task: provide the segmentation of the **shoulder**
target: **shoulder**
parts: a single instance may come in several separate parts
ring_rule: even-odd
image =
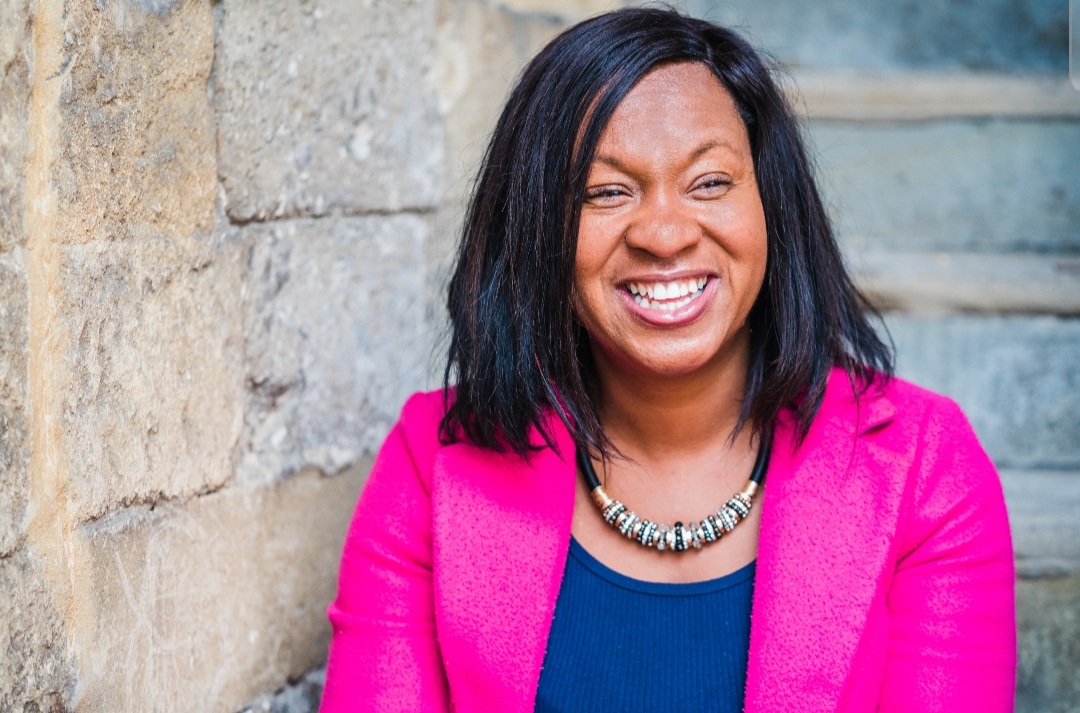
[[[929,505],[931,500],[955,500],[975,496],[1001,499],[1001,485],[993,464],[983,448],[967,417],[954,400],[899,378],[878,378],[868,385],[854,384],[842,370],[833,370],[823,403],[804,445],[812,449],[850,448],[837,440],[855,439],[860,453],[855,474],[878,482],[881,487],[898,488],[906,492],[905,498],[917,506]]]
[[[398,420],[387,439],[388,442],[395,439],[399,440],[404,450],[413,462],[415,468],[422,473],[430,473],[430,466],[437,453],[443,446],[440,435],[441,423],[453,394],[442,389],[418,392],[411,395],[402,406]]]
[[[409,397],[401,408],[398,425],[406,431],[409,435],[423,439],[433,436],[437,442],[439,428],[453,394],[441,388],[433,391],[415,392]]]
[[[1005,528],[1004,501],[999,476],[962,409],[952,399],[898,378],[877,381],[860,394],[844,373],[833,374],[823,409],[823,416],[842,414],[852,423],[858,423],[858,438],[862,454],[859,471],[868,478],[892,483],[881,486],[900,488],[909,525],[907,546],[911,547],[943,522],[968,519],[972,522],[995,522]]]
[[[842,369],[836,368],[831,372],[819,415],[826,420],[837,419],[846,420],[853,424],[860,436],[879,430],[887,430],[895,435],[910,434],[922,434],[927,426],[933,425],[935,429],[949,429],[975,438],[966,416],[956,402],[947,397],[897,377],[876,376],[870,384],[855,383]]]

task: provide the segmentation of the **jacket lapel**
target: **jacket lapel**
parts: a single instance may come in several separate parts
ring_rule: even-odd
[[[498,454],[461,443],[441,450],[434,464],[432,491],[436,612],[439,637],[454,706],[457,711],[531,711],[569,543],[574,497],[574,446],[563,428],[555,428],[559,455],[549,449],[539,450],[527,463],[511,454]]]
[[[746,704],[747,713],[797,710],[801,713],[836,711],[842,707],[844,692],[859,646],[868,626],[884,624],[884,617],[874,617],[873,606],[884,606],[884,598],[875,596],[883,580],[903,484],[882,486],[869,472],[864,444],[859,436],[892,418],[893,408],[887,400],[866,393],[856,407],[845,376],[834,373],[824,402],[805,441],[797,450],[792,445],[793,423],[786,413],[779,423],[764,491],[751,635]]]

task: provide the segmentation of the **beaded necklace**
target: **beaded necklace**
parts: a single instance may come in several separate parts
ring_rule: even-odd
[[[699,550],[706,544],[720,540],[722,536],[730,531],[749,514],[755,494],[763,480],[768,465],[771,447],[771,434],[767,433],[762,436],[752,473],[744,488],[713,513],[704,517],[700,522],[692,522],[685,526],[680,520],[671,526],[641,518],[618,500],[613,499],[605,492],[596,475],[590,458],[582,448],[577,449],[578,464],[584,474],[594,502],[601,511],[604,520],[624,536],[646,547],[664,551],[682,552],[691,547]]]

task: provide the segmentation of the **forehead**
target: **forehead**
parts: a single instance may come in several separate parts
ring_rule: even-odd
[[[662,146],[683,147],[690,151],[705,142],[740,153],[749,152],[749,142],[745,125],[730,94],[708,67],[699,63],[679,63],[659,66],[638,81],[617,106],[601,135],[598,153],[622,149],[636,153],[647,153]]]

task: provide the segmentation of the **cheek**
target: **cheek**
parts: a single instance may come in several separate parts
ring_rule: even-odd
[[[595,284],[591,283],[587,276],[575,270],[575,278],[571,290],[571,306],[575,316],[589,332],[593,331],[597,308],[596,306],[597,294]]]
[[[766,273],[768,257],[768,235],[764,212],[759,199],[755,196],[747,207],[743,228],[742,248],[749,278],[752,283],[755,299],[763,284]]]
[[[572,283],[570,289],[570,299],[573,312],[578,321],[588,326],[588,308],[587,304],[588,288],[587,276],[583,265],[580,258],[581,252],[579,248],[578,254],[578,258],[575,263]]]
[[[753,252],[747,263],[747,289],[746,301],[749,305],[753,305],[759,297],[763,289],[767,273],[767,247],[763,240],[762,242],[754,246]]]
[[[583,311],[588,309],[588,300],[595,295],[602,268],[602,261],[598,254],[596,240],[591,239],[587,231],[582,230],[579,234],[576,248],[573,281],[571,288],[571,302],[574,309],[580,318]]]

